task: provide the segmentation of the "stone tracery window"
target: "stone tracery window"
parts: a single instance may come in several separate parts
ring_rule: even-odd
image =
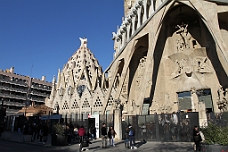
[[[90,108],[90,105],[87,99],[88,98],[86,98],[82,106],[82,108]]]
[[[74,109],[79,108],[77,101],[75,100],[72,105],[71,109]]]
[[[62,107],[62,110],[70,109],[69,108],[67,101],[65,101]]]
[[[103,104],[100,99],[98,96],[95,102],[94,107],[102,107],[103,105]]]
[[[108,102],[108,106],[113,106],[114,101],[112,96],[110,96]]]

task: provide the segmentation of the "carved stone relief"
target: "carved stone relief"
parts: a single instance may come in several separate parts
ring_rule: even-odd
[[[179,38],[176,40],[177,46],[178,53],[179,52],[184,51],[184,49],[190,48],[189,41],[191,39],[191,35],[189,33],[187,28],[188,26],[189,25],[182,22],[182,24],[180,25],[178,25],[175,27],[179,29],[176,31],[176,34],[179,34]]]
[[[117,88],[119,84],[119,81],[120,77],[119,72],[116,76],[116,79],[114,83],[114,88]]]
[[[176,43],[177,53],[174,53],[168,56],[172,61],[174,64],[173,72],[171,74],[171,79],[174,79],[180,77],[181,75],[185,75],[186,77],[193,78],[193,77],[197,72],[202,74],[209,74],[213,72],[213,69],[210,61],[208,57],[207,58],[206,48],[197,46],[198,47],[194,46],[198,44],[198,43],[191,35],[188,31],[188,24],[186,24],[182,23],[181,25],[177,25],[178,30],[175,33],[174,38],[176,38]],[[189,44],[193,43],[192,44],[192,45]]]
[[[140,87],[140,84],[142,76],[143,77],[145,70],[146,60],[146,56],[142,57],[139,61],[139,63],[137,71],[137,75],[136,84],[138,88],[139,91]]]
[[[218,99],[217,104],[219,109],[223,111],[223,110],[227,109],[228,101],[228,88],[225,89],[220,85],[217,91],[218,95]]]

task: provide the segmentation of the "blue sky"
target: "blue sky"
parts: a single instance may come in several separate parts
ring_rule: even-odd
[[[104,71],[112,61],[114,52],[113,47],[114,43],[112,39],[112,32],[116,32],[117,26],[121,25],[124,14],[124,0],[0,0],[0,69],[8,69],[11,67],[15,67],[15,73],[26,75],[36,78],[40,78],[44,75],[47,81],[52,81],[53,76],[57,74],[59,67],[62,71],[63,66],[72,55],[80,46],[80,42],[79,37],[86,37],[88,40],[88,47],[93,53],[103,68]]]

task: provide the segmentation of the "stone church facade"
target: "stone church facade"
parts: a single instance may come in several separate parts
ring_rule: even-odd
[[[216,113],[223,111],[227,111],[228,89],[228,80],[227,76],[228,72],[228,17],[228,9],[227,2],[220,0],[191,0],[187,1],[175,0],[170,1],[164,0],[142,0],[130,1],[125,0],[125,18],[121,26],[113,35],[115,54],[111,65],[105,72],[112,78],[109,82],[109,88],[106,99],[108,99],[108,95],[115,89],[114,100],[119,100],[123,108],[123,113],[129,114],[166,113],[171,113],[180,110],[188,110],[197,112],[206,108]],[[182,101],[188,102],[189,106],[184,108]],[[183,94],[188,94],[188,97],[184,98]]]
[[[125,16],[121,25],[117,31],[113,32],[114,48],[115,51],[113,60],[108,68],[103,72],[100,65],[91,52],[87,47],[87,39],[81,39],[81,46],[69,60],[61,71],[59,70],[57,84],[53,78],[53,89],[50,97],[45,104],[62,114],[80,114],[95,113],[102,114],[115,111],[115,116],[118,120],[115,119],[114,124],[120,124],[121,119],[121,115],[135,115],[159,113],[170,113],[182,110],[189,110],[195,112],[203,112],[207,109],[217,113],[228,110],[228,34],[228,3],[224,0],[188,0],[184,1],[180,0],[124,0],[124,8]],[[122,129],[116,126],[117,133]]]
[[[72,120],[76,120],[80,119],[82,115],[86,119],[88,115],[95,114],[100,114],[102,110],[106,90],[104,86],[103,75],[102,67],[99,65],[98,61],[94,56],[92,52],[87,47],[87,39],[83,38],[80,38],[81,42],[81,46],[79,48],[72,56],[64,66],[62,71],[58,70],[58,76],[57,81],[54,76],[52,83],[53,84],[51,93],[50,98],[46,100],[46,105],[53,108],[53,113],[58,113],[63,115],[63,118],[67,118]],[[112,111],[112,107],[113,103],[112,97],[110,97],[108,103],[107,110]]]

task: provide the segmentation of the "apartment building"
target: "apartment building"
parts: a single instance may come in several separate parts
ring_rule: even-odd
[[[11,69],[1,70],[0,71],[0,95],[1,105],[3,105],[6,109],[6,115],[10,116],[11,115],[16,115],[18,111],[22,109],[23,107],[27,107],[31,105],[40,105],[44,104],[45,100],[45,98],[49,97],[50,93],[51,93],[52,83],[45,80],[45,76],[42,77],[42,79],[33,78],[29,76],[26,76],[14,73],[14,67],[9,68]]]

